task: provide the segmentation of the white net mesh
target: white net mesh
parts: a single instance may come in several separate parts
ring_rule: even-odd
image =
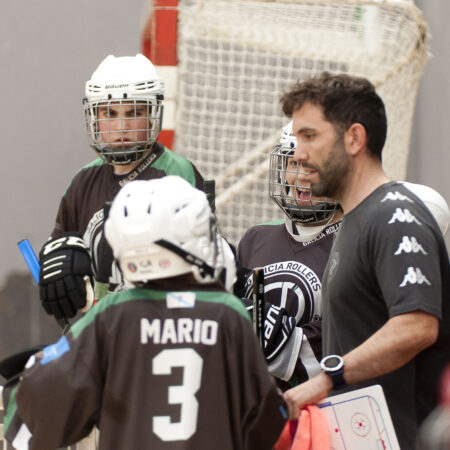
[[[368,78],[375,84],[386,105],[389,127],[387,141],[383,156],[385,170],[394,179],[405,179],[413,112],[419,79],[427,59],[427,28],[420,12],[410,0],[344,1],[301,0],[264,1],[181,0],[179,8],[178,51],[178,83],[175,150],[194,162],[205,178],[216,178],[216,204],[221,230],[230,241],[236,244],[246,229],[255,224],[282,217],[282,213],[268,196],[268,154],[280,136],[281,128],[289,120],[281,114],[279,98],[294,82],[322,71],[350,73]]]

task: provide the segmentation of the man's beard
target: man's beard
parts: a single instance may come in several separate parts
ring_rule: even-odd
[[[339,195],[342,191],[345,183],[345,180],[350,168],[350,160],[345,150],[345,146],[342,137],[338,137],[335,142],[326,161],[318,171],[319,182],[311,184],[311,191],[314,196],[321,197],[326,197],[332,199],[339,200]]]

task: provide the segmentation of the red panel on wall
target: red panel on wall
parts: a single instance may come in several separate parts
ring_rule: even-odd
[[[167,65],[175,66],[177,63],[177,12],[178,0],[153,0],[153,6],[152,11],[147,21],[142,37],[142,53],[149,58],[153,64],[162,66]]]

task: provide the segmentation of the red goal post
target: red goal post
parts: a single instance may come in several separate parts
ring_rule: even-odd
[[[388,175],[395,179],[405,180],[414,108],[419,81],[428,58],[428,30],[420,10],[409,0],[154,0],[146,14],[142,36],[142,50],[152,61],[168,86],[161,139],[177,152],[192,160],[206,179],[216,178],[216,204],[221,230],[235,245],[246,229],[255,224],[283,217],[281,212],[268,196],[268,155],[287,120],[280,111],[279,96],[298,79],[304,79],[322,71],[350,73],[368,78],[373,82],[386,105],[389,127],[382,163]]]

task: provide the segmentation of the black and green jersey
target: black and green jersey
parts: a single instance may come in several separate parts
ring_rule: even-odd
[[[182,177],[199,189],[203,190],[203,179],[193,164],[183,157],[166,148],[157,142],[152,153],[141,162],[135,169],[125,176],[121,177],[114,176],[113,167],[99,158],[82,168],[76,175],[61,200],[52,237],[62,232],[80,232],[90,249],[93,263],[94,272],[97,273],[99,268],[99,245],[103,223],[103,209],[106,202],[111,202],[122,187],[131,180],[148,180],[163,177],[167,175],[177,175]],[[118,272],[112,271],[112,275],[115,279],[107,280],[112,284],[119,284],[121,280]],[[111,266],[112,258],[105,263]]]
[[[174,291],[139,288],[108,295],[72,326],[68,334],[37,356],[35,365],[25,372],[18,387],[8,398],[5,436],[12,437],[19,428],[19,416],[31,432],[33,445],[41,449],[57,448],[81,440],[96,424],[100,431],[100,449],[234,449],[270,449],[279,436],[285,421],[284,401],[268,372],[264,358],[252,329],[249,316],[239,299],[222,291],[181,290]]]

